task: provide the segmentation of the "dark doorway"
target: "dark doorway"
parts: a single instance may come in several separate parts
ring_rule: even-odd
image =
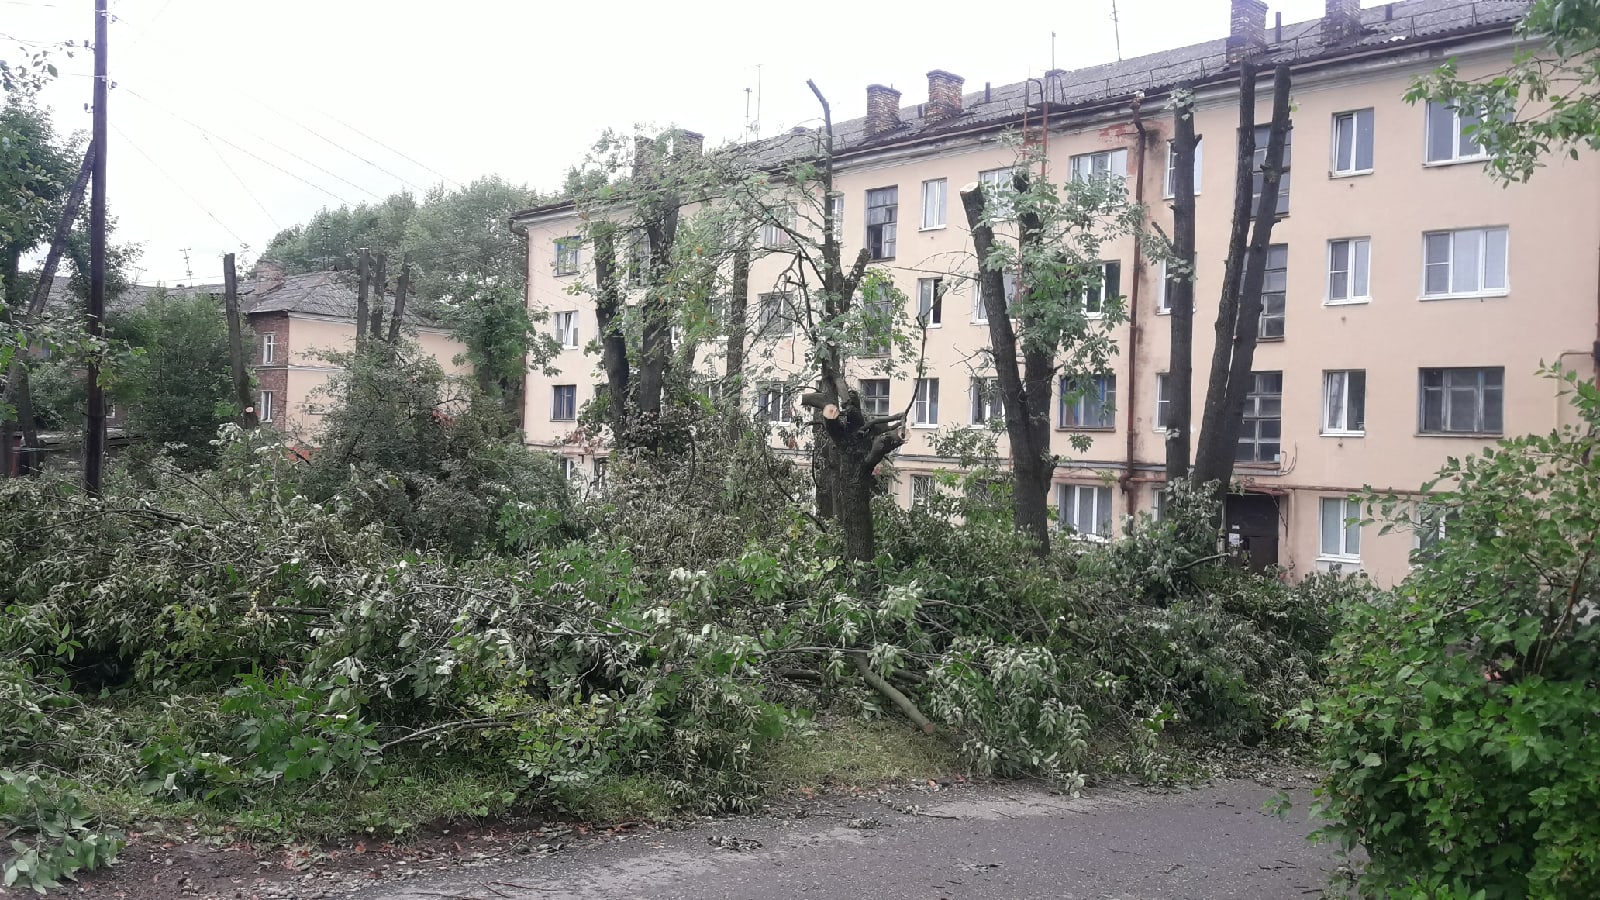
[[[1239,554],[1238,558],[1250,571],[1261,572],[1278,564],[1279,534],[1279,511],[1278,498],[1265,493],[1227,494],[1224,507],[1225,530],[1230,548]]]

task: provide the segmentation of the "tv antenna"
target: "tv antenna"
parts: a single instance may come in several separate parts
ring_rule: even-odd
[[[1123,59],[1120,42],[1120,22],[1116,0],[1111,0],[1111,17],[1113,24],[1114,36],[1117,59],[1119,62]]]
[[[186,276],[189,280],[193,280],[192,268],[190,258],[190,248],[182,248],[180,251],[183,256],[185,265]]]

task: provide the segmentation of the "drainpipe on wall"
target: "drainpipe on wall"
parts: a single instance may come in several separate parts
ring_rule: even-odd
[[[1133,511],[1133,477],[1136,460],[1136,433],[1135,415],[1139,384],[1137,378],[1140,331],[1138,303],[1143,265],[1142,244],[1135,240],[1129,292],[1129,360],[1128,364],[1129,384],[1125,393],[1128,424],[1124,470],[1119,480],[1126,500],[1129,516]],[[1148,137],[1141,115],[1143,92],[1135,93],[1131,102],[1132,120],[1138,134],[1136,155],[1135,202],[1142,207],[1144,199],[1145,161]]]

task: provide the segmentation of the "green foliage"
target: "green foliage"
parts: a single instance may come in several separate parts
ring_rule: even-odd
[[[132,312],[113,318],[107,325],[112,340],[124,342],[135,351],[119,374],[113,394],[117,402],[128,406],[134,433],[150,452],[164,447],[170,459],[188,468],[210,464],[215,458],[214,440],[219,427],[240,414],[232,385],[227,321],[218,298],[204,295],[169,295],[160,291]],[[246,347],[254,340],[247,330],[243,339]]]
[[[41,894],[60,885],[61,879],[72,879],[77,873],[95,869],[112,862],[124,844],[120,833],[93,825],[93,817],[70,786],[35,775],[0,769],[0,840],[7,844],[0,848],[0,887],[28,887]]]
[[[1595,463],[1600,436],[1600,390],[1568,372],[1560,377],[1582,421],[1550,433],[1503,440],[1480,455],[1448,462],[1428,489],[1449,486],[1427,502],[1443,512],[1444,534],[1417,555],[1418,568],[1394,593],[1347,605],[1330,662],[1330,690],[1300,717],[1323,732],[1329,776],[1319,795],[1332,821],[1322,830],[1345,847],[1362,846],[1370,858],[1359,880],[1364,891],[1385,896],[1562,898],[1600,895],[1600,780],[1600,699],[1595,679],[1600,669],[1600,557],[1600,472]],[[1370,496],[1394,528],[1415,528],[1408,499]]]
[[[1489,76],[1463,79],[1453,58],[1414,82],[1405,97],[1412,103],[1428,100],[1475,112],[1478,118],[1467,134],[1490,154],[1488,169],[1501,180],[1511,182],[1527,181],[1552,152],[1578,159],[1580,148],[1600,149],[1600,19],[1600,3],[1595,0],[1534,0],[1516,32],[1531,45],[1518,50],[1510,66]]]

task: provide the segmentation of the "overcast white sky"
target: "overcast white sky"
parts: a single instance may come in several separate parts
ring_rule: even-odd
[[[746,89],[760,85],[760,133],[770,135],[818,117],[804,80],[815,77],[841,121],[864,114],[866,84],[879,81],[900,88],[907,105],[924,99],[927,69],[944,68],[966,77],[968,91],[1039,74],[1054,64],[1066,70],[1116,59],[1111,0],[991,0],[987,2],[816,0],[765,4],[717,0],[112,0],[109,203],[120,224],[116,240],[141,243],[140,282],[189,282],[182,250],[187,247],[194,281],[220,280],[220,254],[235,250],[251,261],[279,228],[302,222],[319,209],[494,173],[550,191],[603,128],[675,124],[705,133],[713,146],[746,134]],[[1222,36],[1227,32],[1229,0],[1117,0],[1124,58]],[[93,36],[93,0],[0,0],[0,56],[13,57],[19,42],[80,41]],[[45,95],[61,131],[88,131],[92,53],[80,48]],[[1321,15],[1320,0],[1275,0],[1270,7],[1292,23]]]

